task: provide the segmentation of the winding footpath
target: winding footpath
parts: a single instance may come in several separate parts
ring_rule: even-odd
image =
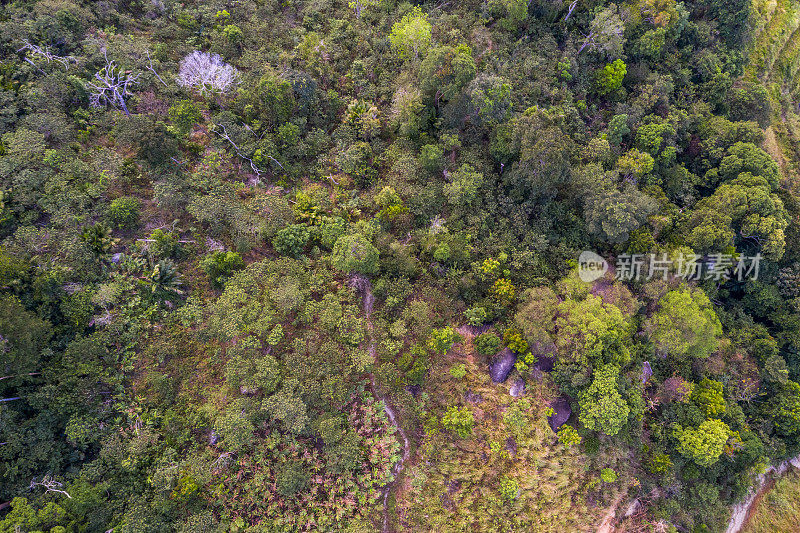
[[[392,469],[393,481],[388,482],[383,489],[383,510],[382,533],[390,533],[388,500],[395,483],[404,467],[404,463],[410,457],[410,443],[404,430],[397,421],[397,417],[387,398],[379,395],[375,379],[374,372],[370,372],[370,381],[374,396],[381,401],[391,424],[395,427],[403,442],[403,452],[401,457]],[[371,284],[368,278],[358,275],[352,275],[349,281],[350,286],[361,294],[363,311],[366,318],[369,338],[368,350],[376,365],[377,363],[374,329],[371,314],[373,309],[374,301]]]

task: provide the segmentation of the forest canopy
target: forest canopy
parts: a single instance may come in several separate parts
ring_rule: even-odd
[[[591,531],[614,525],[628,531],[725,531],[731,510],[768,466],[800,454],[800,199],[798,186],[797,7],[780,0],[767,9],[760,0],[525,0],[408,3],[391,0],[185,0],[12,0],[0,12],[0,532]]]

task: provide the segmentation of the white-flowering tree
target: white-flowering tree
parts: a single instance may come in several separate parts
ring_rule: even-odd
[[[177,81],[180,86],[197,89],[203,95],[210,93],[224,93],[234,87],[239,81],[239,73],[236,68],[224,62],[219,55],[198,51],[194,51],[181,60]]]

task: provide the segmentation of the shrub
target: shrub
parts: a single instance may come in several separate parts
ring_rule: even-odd
[[[589,455],[594,455],[599,452],[600,442],[598,438],[594,436],[587,436],[583,441],[584,451]]]
[[[488,313],[484,307],[475,306],[465,311],[464,315],[470,325],[477,327],[482,325],[488,319]]]
[[[109,253],[118,240],[111,236],[111,229],[101,223],[91,226],[83,227],[80,238],[93,254],[100,256]]]
[[[190,133],[195,124],[201,121],[203,117],[197,105],[191,99],[184,99],[173,105],[169,110],[169,117],[173,124],[173,131],[180,136],[185,136]]]
[[[577,431],[574,427],[565,424],[558,430],[557,434],[559,442],[563,445],[568,448],[572,447],[574,445],[580,444],[581,438]]]
[[[134,227],[138,224],[140,216],[140,209],[141,205],[139,199],[132,197],[121,197],[112,201],[108,210],[108,215],[113,225],[118,228],[123,229],[130,229]]]
[[[332,260],[334,268],[343,272],[356,272],[364,274],[374,274],[378,269],[378,265],[379,251],[366,237],[360,234],[354,234],[350,235],[343,235],[339,237],[334,245],[332,253]]]
[[[442,419],[442,424],[445,429],[457,435],[462,438],[466,438],[472,434],[474,423],[473,413],[467,407],[461,408],[450,406]]]
[[[406,373],[406,378],[410,384],[417,385],[422,385],[424,381],[425,375],[428,369],[428,362],[426,357],[419,357],[414,362],[410,369]]]
[[[211,253],[202,260],[200,265],[209,277],[214,288],[221,288],[234,271],[243,269],[246,265],[238,253],[230,251],[227,252],[217,251]]]
[[[527,342],[523,338],[520,331],[516,328],[508,328],[504,333],[504,342],[508,348],[518,354],[524,354],[528,352],[529,346]]]
[[[466,374],[466,365],[462,363],[452,366],[450,369],[450,373],[455,379],[459,380],[463,379]]]
[[[600,474],[601,480],[606,483],[611,483],[615,482],[618,478],[617,473],[613,469],[609,468],[603,468]]]
[[[310,478],[309,474],[303,466],[297,463],[293,462],[284,466],[278,473],[276,477],[276,486],[279,493],[285,497],[290,497],[300,491],[304,490]]]
[[[515,480],[507,476],[503,476],[500,480],[500,484],[499,489],[500,494],[503,499],[509,502],[513,501],[517,498],[519,491],[519,483]]]
[[[531,402],[525,399],[521,399],[508,407],[503,415],[503,422],[511,432],[520,437],[529,424],[529,418],[528,411],[531,407]]]
[[[647,462],[645,466],[648,471],[654,474],[665,474],[673,467],[673,463],[668,455],[663,453],[654,453],[650,459]]]
[[[458,335],[450,326],[433,330],[428,341],[428,347],[435,352],[441,354],[446,354],[457,340]]]
[[[148,244],[148,251],[151,256],[159,259],[170,258],[175,258],[181,254],[181,248],[177,234],[170,232],[166,232],[160,229],[156,229],[151,233],[149,238],[153,241]]]
[[[307,244],[310,238],[310,230],[307,225],[297,224],[293,224],[278,231],[272,242],[275,249],[279,254],[292,257],[296,257],[300,256]]]
[[[497,353],[500,349],[502,345],[502,341],[496,334],[487,332],[478,336],[476,339],[476,345],[478,353],[484,356],[491,356]]]

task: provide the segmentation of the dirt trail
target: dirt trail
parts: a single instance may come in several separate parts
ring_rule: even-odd
[[[388,498],[410,454],[410,444],[405,432],[397,420],[396,414],[387,398],[380,396],[376,385],[374,373],[370,373],[371,387],[376,398],[383,402],[384,408],[390,422],[397,430],[403,442],[403,454],[393,468],[394,480],[386,484],[383,490],[383,510],[382,533],[390,533],[389,521]],[[358,275],[352,275],[348,283],[362,296],[362,305],[367,324],[369,339],[368,351],[377,365],[374,331],[371,315],[374,303],[374,296],[372,292],[371,282],[366,277]]]

